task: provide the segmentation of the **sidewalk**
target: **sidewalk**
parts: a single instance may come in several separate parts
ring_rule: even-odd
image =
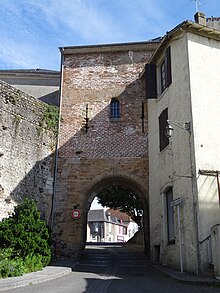
[[[77,262],[73,260],[74,261],[60,261],[55,263],[50,266],[45,267],[43,270],[26,274],[22,276],[17,277],[13,277],[2,279],[0,279],[0,292],[3,291],[16,288],[40,283],[52,280],[60,277],[70,273],[71,272],[73,267],[77,264]]]
[[[220,287],[220,280],[216,279],[214,276],[204,275],[195,275],[185,272],[181,273],[180,271],[177,271],[167,267],[159,265],[154,264],[149,262],[148,264],[152,267],[164,274],[178,281],[183,282],[189,282],[197,284],[206,285],[212,285]],[[143,245],[131,244],[133,243],[129,244],[128,245],[128,246],[140,252],[142,252],[145,250],[144,249]]]
[[[172,278],[178,281],[183,282],[189,282],[197,284],[206,285],[212,285],[220,287],[220,280],[216,279],[214,276],[202,275],[195,275],[185,272],[182,273],[179,271],[174,270],[167,267],[161,266],[162,265],[157,265],[150,263],[150,266]]]

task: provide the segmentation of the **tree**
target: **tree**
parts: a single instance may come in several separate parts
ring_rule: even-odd
[[[98,201],[102,206],[106,206],[110,208],[119,210],[129,215],[133,221],[137,223],[139,227],[143,227],[141,222],[143,214],[143,204],[139,196],[131,189],[127,187],[123,186],[111,185],[112,186],[108,186],[102,190],[98,193],[97,194]]]
[[[0,249],[11,248],[15,257],[19,256],[24,259],[30,256],[40,256],[41,260],[43,266],[45,266],[51,261],[50,233],[47,227],[45,222],[40,218],[40,213],[37,209],[36,204],[34,200],[25,199],[23,203],[15,207],[14,213],[8,218],[4,219],[0,223]]]

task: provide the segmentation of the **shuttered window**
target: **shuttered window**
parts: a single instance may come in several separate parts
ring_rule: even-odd
[[[166,110],[165,108],[161,114],[160,113],[159,120],[159,143],[160,151],[161,151],[169,144],[169,140],[165,134],[165,129],[167,124],[168,116],[168,108],[166,108]]]
[[[154,64],[147,64],[146,63],[145,68],[146,92],[146,98],[149,99],[156,99],[157,97],[157,87],[156,70],[156,65]]]
[[[160,82],[161,94],[172,82],[171,65],[171,51],[170,47],[168,47],[165,52],[165,55],[163,60],[160,66]]]
[[[158,67],[159,68],[157,69],[156,64],[146,64],[145,66],[146,96],[147,99],[156,99],[157,97],[157,93],[163,93],[164,90],[172,83],[171,62],[171,48],[169,47],[168,46],[165,52],[164,57],[161,63]],[[157,88],[157,70],[158,70],[158,87],[158,91]]]
[[[171,49],[169,46],[166,50],[165,55],[165,62],[166,78],[166,87],[168,87],[172,82],[171,66]]]
[[[166,74],[165,65],[165,61],[164,59],[160,67],[160,71],[161,85],[161,92],[163,92],[166,88]]]

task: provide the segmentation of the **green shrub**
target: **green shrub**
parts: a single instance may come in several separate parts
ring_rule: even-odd
[[[45,222],[40,219],[40,213],[37,209],[35,201],[31,200],[25,199],[23,203],[17,206],[12,216],[0,222],[0,276],[2,277],[15,275],[38,270],[49,264],[51,257],[50,234]]]
[[[36,254],[34,255],[29,255],[25,258],[24,262],[25,266],[28,270],[29,272],[33,272],[39,270],[41,270],[43,268],[42,257],[40,254]]]
[[[23,274],[28,271],[25,268],[22,258],[17,258],[13,259],[12,257],[13,253],[13,249],[12,248],[8,248],[6,249],[1,249],[0,252],[0,278],[4,278],[10,276],[19,276]]]
[[[9,277],[21,276],[22,275],[25,273],[28,273],[29,271],[25,265],[25,264],[22,258],[14,258],[16,259],[11,259],[9,262],[10,270],[8,276]]]

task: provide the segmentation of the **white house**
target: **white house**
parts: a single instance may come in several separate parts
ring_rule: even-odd
[[[87,235],[87,242],[127,242],[130,238],[134,236],[138,229],[138,225],[132,221],[128,215],[117,210],[107,209],[109,210],[101,209],[94,210],[90,210],[88,214]]]
[[[151,254],[154,261],[184,271],[196,273],[206,272],[214,262],[216,276],[220,275],[220,246],[217,242],[220,237],[218,234],[220,221],[220,187],[218,179],[220,172],[220,153],[219,149],[220,141],[220,111],[218,107],[220,99],[220,31],[206,27],[205,16],[199,12],[196,16],[196,22],[185,21],[166,34],[150,63],[146,65],[146,87],[148,103],[149,133],[149,177]]]

